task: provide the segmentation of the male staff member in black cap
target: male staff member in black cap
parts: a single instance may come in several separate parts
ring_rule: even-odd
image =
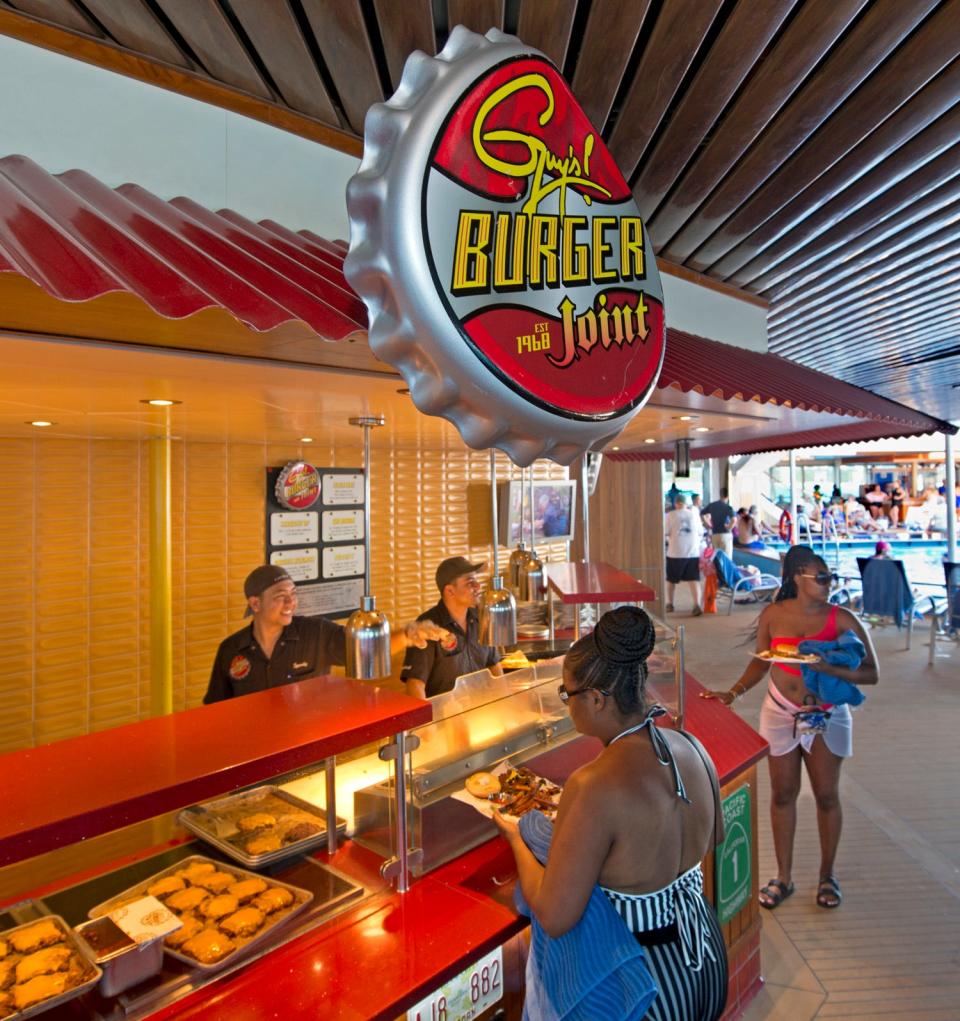
[[[294,616],[297,606],[296,586],[286,570],[278,565],[262,565],[249,574],[243,587],[248,601],[247,615],[254,617],[252,623],[224,640],[218,649],[204,703],[211,703],[327,673],[331,665],[344,665],[346,655],[345,628],[324,618]],[[396,654],[413,646],[423,648],[429,640],[447,637],[442,629],[431,623],[412,622],[391,635],[391,653]]]
[[[408,648],[401,677],[406,682],[408,694],[421,698],[434,696],[453,689],[455,678],[488,667],[495,676],[501,673],[496,648],[479,644],[479,622],[476,608],[480,590],[476,572],[485,568],[485,563],[471,564],[463,557],[452,557],[443,561],[436,571],[436,583],[441,596],[440,601],[418,618],[418,622],[429,622],[448,632],[457,642],[429,640],[424,647]]]

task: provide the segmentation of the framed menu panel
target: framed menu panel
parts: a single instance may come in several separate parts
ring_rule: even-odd
[[[304,461],[291,461],[285,465],[267,469],[265,511],[266,562],[285,566],[297,586],[299,600],[298,615],[344,618],[359,607],[363,593],[366,544],[364,505],[364,474],[362,468],[318,468]]]

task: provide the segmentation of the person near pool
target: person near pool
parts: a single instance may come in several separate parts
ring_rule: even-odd
[[[615,913],[602,902],[599,911],[613,928],[622,922],[640,945],[659,991],[644,1016],[647,1021],[714,1021],[723,1014],[727,993],[727,961],[723,938],[712,907],[703,895],[702,859],[713,845],[718,798],[713,791],[714,764],[684,734],[655,726],[654,719],[664,711],[648,697],[646,661],[655,644],[654,626],[646,613],[637,607],[626,606],[604,613],[593,632],[575,643],[565,657],[560,692],[577,732],[600,739],[604,747],[595,760],[572,772],[564,787],[544,867],[523,838],[532,831],[526,817],[520,822],[495,812],[492,817],[515,854],[522,896],[548,939],[567,938],[585,914],[597,888]],[[528,1004],[540,993],[527,990]],[[553,990],[542,991],[548,1001]]]
[[[793,893],[793,849],[796,824],[796,805],[801,783],[801,764],[806,768],[815,797],[821,850],[820,879],[815,902],[823,908],[836,908],[843,898],[835,872],[835,859],[841,833],[842,813],[839,798],[839,780],[842,762],[853,753],[850,707],[846,705],[830,706],[827,720],[805,722],[794,715],[803,708],[807,694],[800,668],[754,658],[730,690],[702,692],[702,697],[730,704],[770,674],[767,693],[761,708],[759,732],[770,744],[771,816],[778,874],[760,890],[760,905],[772,910]],[[825,562],[808,546],[793,546],[784,557],[781,587],[775,601],[763,610],[758,621],[756,651],[794,649],[804,639],[829,641],[852,629],[867,652],[857,669],[847,669],[819,660],[812,664],[817,672],[830,674],[857,685],[878,684],[877,659],[870,637],[856,616],[844,608],[828,603],[832,575]]]

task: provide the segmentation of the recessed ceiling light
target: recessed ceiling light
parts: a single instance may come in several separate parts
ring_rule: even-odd
[[[181,404],[182,402],[178,400],[156,398],[154,399],[141,399],[139,403],[143,403],[157,407],[168,407]]]
[[[304,443],[313,443],[313,438],[308,436],[304,436],[299,438],[299,442]]]
[[[621,448],[617,445],[614,445],[611,449],[614,451],[617,451]]]
[[[645,444],[652,444],[656,442],[654,438],[646,438],[644,441]]]
[[[695,427],[695,431],[701,433],[705,433],[711,431],[709,427],[703,426]]]
[[[396,392],[401,395],[408,396],[410,395],[410,388],[399,388]]]
[[[57,423],[51,421],[41,420],[36,420],[25,423],[35,427],[41,428],[50,427],[56,425]]]
[[[694,420],[700,416],[690,415],[689,414],[685,415],[675,416],[679,421],[683,421],[685,422]]]

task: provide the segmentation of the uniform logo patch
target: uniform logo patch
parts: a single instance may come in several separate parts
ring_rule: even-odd
[[[248,658],[242,655],[238,655],[233,658],[230,665],[229,672],[231,679],[240,680],[248,676],[251,670],[251,664]]]

